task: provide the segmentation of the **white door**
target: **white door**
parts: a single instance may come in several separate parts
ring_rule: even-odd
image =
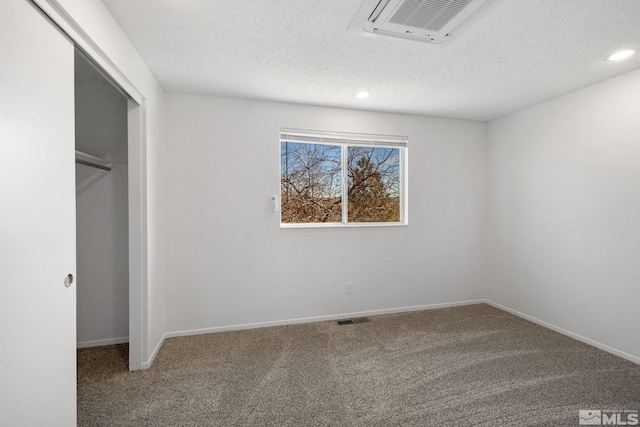
[[[65,287],[65,276],[75,273],[74,86],[74,46],[26,0],[3,0],[0,15],[0,426],[74,426],[76,422],[75,283]]]

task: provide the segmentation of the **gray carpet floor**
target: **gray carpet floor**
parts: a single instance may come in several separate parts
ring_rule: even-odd
[[[579,409],[615,409],[640,410],[640,366],[486,305],[485,304],[372,317],[371,322],[340,326],[333,321],[167,339],[149,371],[127,372],[127,346],[123,345],[78,350],[78,425],[83,426],[546,426],[577,426]]]

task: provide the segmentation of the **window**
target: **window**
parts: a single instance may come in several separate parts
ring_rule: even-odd
[[[281,227],[307,226],[378,225],[403,225],[407,223],[406,176],[407,137],[306,131],[281,128],[280,139],[281,161]]]

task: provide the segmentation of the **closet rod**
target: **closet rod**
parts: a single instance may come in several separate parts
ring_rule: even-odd
[[[75,161],[76,163],[108,171],[111,171],[111,164],[105,160],[102,159],[77,150],[75,152]]]

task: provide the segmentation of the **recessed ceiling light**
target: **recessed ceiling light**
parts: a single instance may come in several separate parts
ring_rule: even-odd
[[[356,97],[361,99],[366,98],[370,96],[370,93],[366,91],[361,91],[356,94]]]
[[[624,50],[616,53],[612,55],[607,59],[610,61],[619,61],[627,58],[633,55],[636,52],[633,50]]]

